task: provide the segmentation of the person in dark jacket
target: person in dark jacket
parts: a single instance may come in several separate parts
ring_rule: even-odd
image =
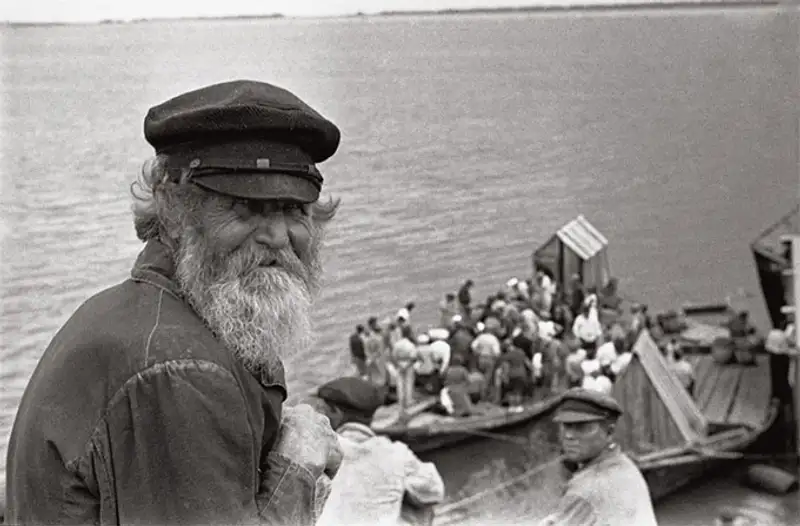
[[[457,294],[457,298],[461,311],[461,315],[466,323],[471,323],[472,317],[472,295],[471,293],[474,283],[471,279],[467,279],[460,288]]]
[[[355,332],[349,336],[349,347],[352,361],[356,368],[359,377],[365,377],[367,373],[365,347],[365,338],[366,338],[364,325],[356,325]]]
[[[17,524],[313,524],[324,499],[324,481],[335,473],[343,455],[328,420],[307,405],[283,408],[287,394],[282,359],[309,350],[311,343],[310,309],[319,287],[321,235],[339,202],[318,200],[323,178],[315,165],[333,155],[341,138],[337,127],[288,91],[262,82],[234,81],[205,87],[179,96],[150,109],[144,121],[145,136],[156,152],[133,187],[135,233],[145,244],[127,280],[90,298],[73,314],[47,347],[23,395],[8,445],[6,522]]]

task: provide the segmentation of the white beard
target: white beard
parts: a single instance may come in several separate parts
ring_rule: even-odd
[[[274,373],[281,368],[283,359],[309,351],[314,340],[311,318],[312,300],[318,289],[320,270],[318,251],[319,240],[313,242],[308,254],[303,255],[304,262],[289,248],[277,251],[261,247],[244,246],[227,255],[210,254],[204,237],[193,229],[187,229],[180,240],[176,266],[176,276],[184,296],[209,328],[252,374]],[[278,263],[271,267],[258,266],[263,262],[274,260]]]

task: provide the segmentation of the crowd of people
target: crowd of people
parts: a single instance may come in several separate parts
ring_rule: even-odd
[[[651,318],[646,305],[632,304],[628,312],[623,312],[624,303],[618,293],[618,279],[611,277],[602,289],[586,287],[576,274],[561,291],[548,267],[539,265],[531,279],[512,278],[482,302],[474,301],[474,280],[466,280],[456,293],[446,293],[439,305],[440,316],[436,327],[418,331],[411,319],[414,303],[408,303],[391,318],[370,317],[365,325],[358,325],[350,340],[350,351],[358,375],[397,394],[401,407],[407,409],[413,402],[414,392],[440,395],[439,409],[453,416],[465,416],[474,413],[476,403],[483,401],[509,406],[512,410],[521,410],[522,404],[538,395],[577,386],[610,394],[615,380],[631,361],[631,350],[640,331],[645,328],[657,332],[661,329]],[[670,366],[687,389],[691,390],[694,382],[692,366],[684,357],[678,342],[672,338],[662,348]]]

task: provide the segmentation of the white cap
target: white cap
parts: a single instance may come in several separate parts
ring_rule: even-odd
[[[400,308],[396,314],[396,318],[401,319],[408,321],[410,317],[410,313],[407,308]]]
[[[478,332],[482,332],[485,328],[485,324],[481,322],[477,322],[476,327],[476,328]]]
[[[449,337],[449,331],[444,328],[433,328],[428,331],[429,336],[432,341],[446,341]]]
[[[428,334],[422,333],[417,336],[417,343],[420,344],[427,344],[430,342],[430,338]]]
[[[462,321],[462,316],[460,315],[454,315],[451,320],[452,323],[457,323]]]
[[[514,277],[513,277],[507,281],[506,286],[510,288],[511,288],[519,284],[519,282],[518,278]]]

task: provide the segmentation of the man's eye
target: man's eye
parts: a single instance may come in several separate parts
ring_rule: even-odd
[[[299,215],[306,216],[310,215],[311,205],[306,203],[292,202],[285,202],[283,208],[285,212],[294,215]]]
[[[255,202],[251,200],[241,199],[236,199],[232,201],[231,210],[237,214],[241,218],[248,218],[254,214],[256,214],[259,212],[256,206],[254,206]]]

